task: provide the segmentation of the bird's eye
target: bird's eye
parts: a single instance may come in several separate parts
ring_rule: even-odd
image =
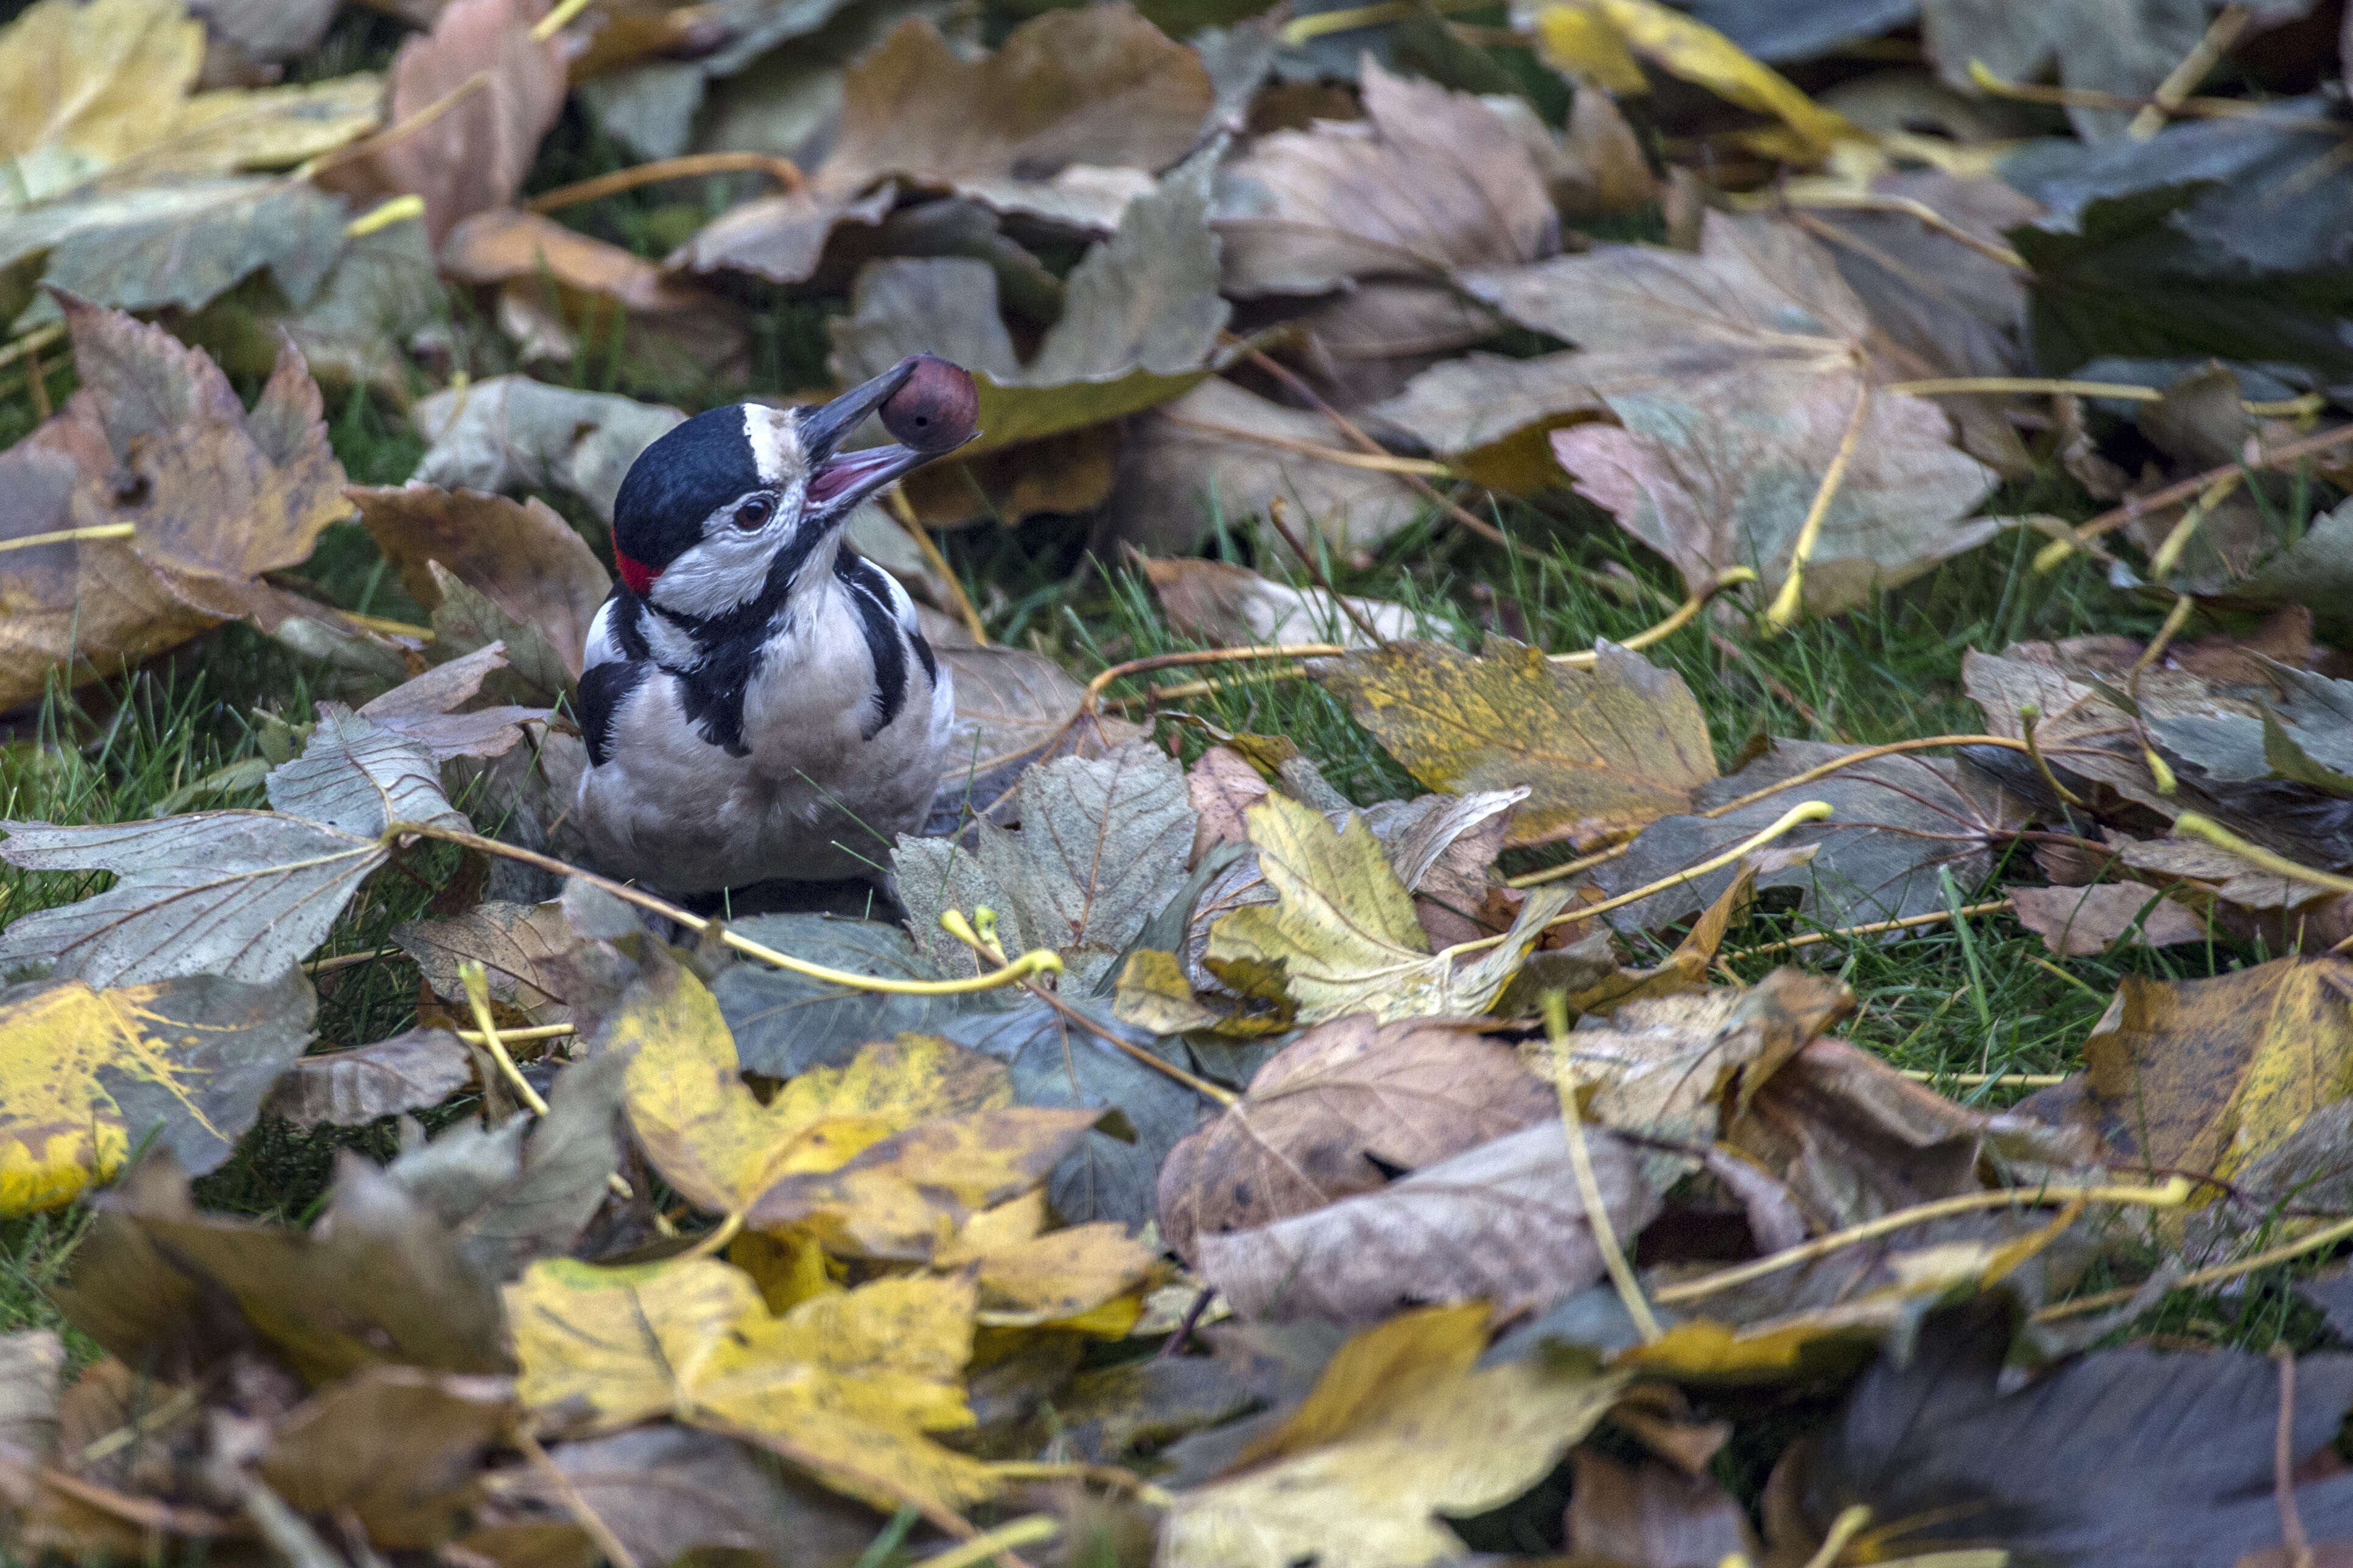
[[[764,497],[754,497],[744,501],[737,508],[733,520],[738,529],[747,531],[757,531],[765,525],[774,515],[775,506],[772,500]]]

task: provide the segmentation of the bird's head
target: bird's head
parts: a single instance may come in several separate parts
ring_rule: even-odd
[[[769,596],[785,595],[862,500],[925,461],[960,446],[976,435],[976,395],[969,374],[944,360],[920,354],[823,405],[782,408],[747,403],[713,409],[687,420],[649,446],[635,460],[617,494],[612,536],[619,574],[628,590],[673,616],[691,620],[720,618]],[[844,452],[839,445],[867,416],[879,414],[894,443]]]

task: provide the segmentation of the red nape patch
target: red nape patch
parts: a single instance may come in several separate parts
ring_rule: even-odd
[[[646,595],[653,584],[661,574],[659,571],[650,568],[620,552],[617,544],[615,552],[616,565],[621,580],[630,593],[641,597]]]

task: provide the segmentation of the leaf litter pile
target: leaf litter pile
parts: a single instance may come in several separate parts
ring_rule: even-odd
[[[532,1568],[702,1562],[1403,1568],[1453,1562],[2269,1565],[2353,1559],[2353,167],[2334,6],[1569,0],[959,5],[941,0],[41,1],[0,11],[0,1558]],[[585,753],[572,703],[629,462],[695,408],[815,400],[922,352],[974,373],[982,436],[851,521],[853,546],[902,580],[957,685],[955,743],[928,831],[864,847],[876,885],[841,908],[683,907],[596,874],[569,815]],[[1932,621],[1972,572],[1995,607]],[[2005,1017],[2020,974],[2059,1004]]]

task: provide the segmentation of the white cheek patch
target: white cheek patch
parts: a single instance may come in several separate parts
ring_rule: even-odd
[[[655,662],[665,668],[677,670],[691,669],[702,662],[703,653],[687,630],[659,615],[644,616],[641,626],[649,649]]]
[[[763,485],[778,486],[799,479],[807,464],[799,440],[795,417],[783,410],[754,404],[743,405],[746,441]]]

